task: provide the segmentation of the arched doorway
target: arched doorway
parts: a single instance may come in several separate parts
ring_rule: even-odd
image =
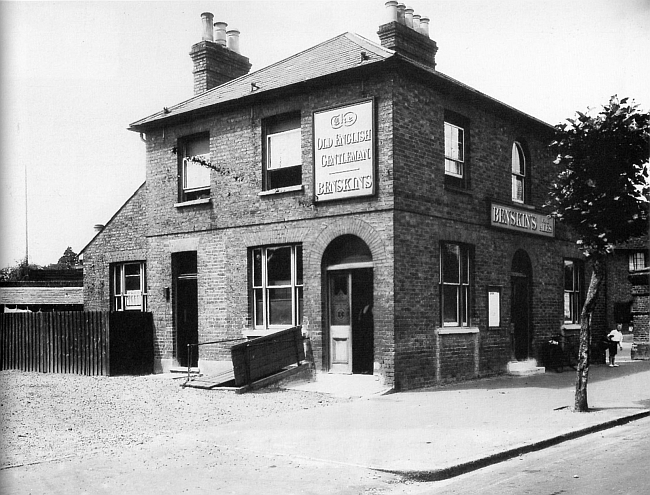
[[[513,328],[513,353],[516,360],[527,360],[530,356],[530,347],[532,339],[531,305],[532,297],[532,267],[530,259],[527,253],[523,250],[518,250],[515,254],[513,258],[511,270],[511,292],[512,296],[511,305],[511,321]]]
[[[374,323],[372,314],[373,300],[373,262],[370,250],[363,240],[353,235],[343,235],[333,240],[323,254],[323,268],[326,274],[325,281],[327,316],[327,340],[329,359],[329,371],[335,373],[349,373],[372,374],[374,361]]]

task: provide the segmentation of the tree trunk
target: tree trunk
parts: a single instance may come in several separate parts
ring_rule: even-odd
[[[576,412],[588,412],[587,389],[590,351],[591,333],[591,319],[596,302],[600,287],[604,278],[604,262],[599,256],[593,260],[593,270],[585,301],[581,313],[580,320],[581,324],[580,331],[579,353],[577,367],[574,410]]]

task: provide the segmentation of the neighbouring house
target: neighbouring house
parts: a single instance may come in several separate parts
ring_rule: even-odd
[[[194,97],[129,125],[146,140],[146,181],[84,249],[84,293],[86,309],[152,312],[154,321],[156,370],[166,371],[178,366],[197,366],[206,374],[230,359],[227,346],[203,346],[190,358],[185,351],[188,343],[235,340],[263,335],[300,324],[310,343],[316,369],[320,372],[375,375],[388,386],[403,390],[503,372],[514,363],[535,363],[553,334],[577,332],[588,268],[574,241],[542,211],[549,184],[558,171],[549,150],[553,127],[436,70],[437,44],[429,36],[427,19],[388,2],[386,23],[378,27],[379,43],[347,32],[253,73],[248,59],[239,52],[239,33],[204,13],[202,39],[190,49],[194,67]]]
[[[0,313],[19,312],[81,311],[84,309],[83,302],[83,271],[79,268],[73,269],[30,269],[25,280],[15,281],[0,281]]]

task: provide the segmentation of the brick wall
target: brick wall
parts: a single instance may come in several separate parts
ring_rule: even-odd
[[[573,245],[562,238],[548,239],[489,227],[489,201],[511,202],[510,156],[513,139],[525,140],[530,151],[532,203],[538,210],[545,198],[546,186],[555,171],[540,136],[541,126],[528,127],[506,115],[396,73],[372,74],[350,80],[340,75],[306,92],[294,91],[291,95],[220,112],[185,123],[147,132],[147,187],[140,189],[87,249],[86,290],[89,302],[99,310],[108,306],[108,263],[147,258],[150,311],[154,314],[157,360],[176,357],[173,314],[174,295],[167,301],[164,287],[173,287],[171,261],[173,252],[196,251],[198,256],[199,341],[239,338],[250,327],[247,252],[250,247],[302,242],[304,257],[304,327],[310,337],[317,369],[328,368],[328,331],[325,319],[325,275],[322,259],[327,246],[340,235],[355,234],[367,244],[373,256],[375,363],[385,383],[405,390],[450,380],[501,373],[511,357],[510,310],[512,260],[516,250],[525,250],[532,263],[532,353],[535,358],[542,344],[562,326],[562,257],[579,257]],[[313,204],[312,111],[349,104],[371,97],[376,100],[376,197]],[[266,117],[297,110],[301,113],[303,190],[262,196],[262,121]],[[439,332],[439,247],[441,241],[462,242],[474,247],[474,282],[472,296],[472,332],[464,334]],[[211,202],[178,206],[178,158],[174,152],[178,139],[200,132],[210,132],[211,162],[220,169],[211,173]],[[444,186],[444,110],[460,113],[470,120],[471,190],[452,190]],[[501,326],[487,329],[487,287],[501,287]],[[201,347],[201,359],[218,361],[228,358],[228,346]]]
[[[89,311],[100,310],[108,310],[110,305],[110,264],[127,261],[143,261],[147,259],[146,240],[146,204],[147,186],[145,182],[118,211],[105,226],[102,232],[96,235],[83,252],[84,290],[84,309]]]

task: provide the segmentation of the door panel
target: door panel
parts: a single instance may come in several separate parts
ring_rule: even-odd
[[[352,330],[351,321],[351,276],[349,272],[336,273],[332,272],[329,278],[329,308],[330,338],[330,371],[337,373],[352,373],[352,343],[351,334]]]
[[[524,277],[512,277],[512,313],[511,318],[514,329],[514,350],[516,360],[526,360],[529,356],[530,330],[529,286],[528,278]]]

